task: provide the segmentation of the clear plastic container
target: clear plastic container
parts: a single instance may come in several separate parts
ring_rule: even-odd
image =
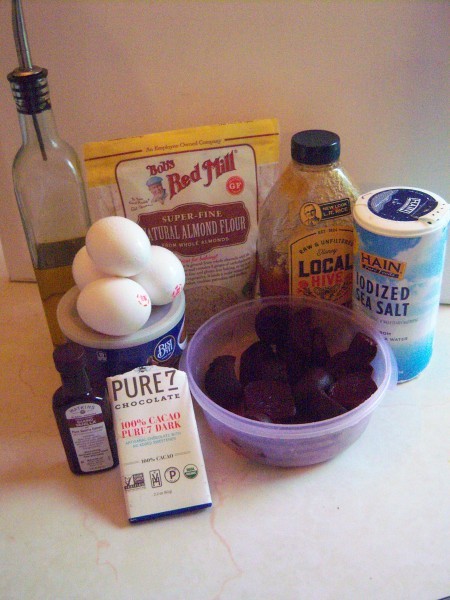
[[[276,466],[289,467],[304,466],[326,461],[333,458],[354,443],[365,430],[375,409],[380,403],[389,389],[395,387],[397,380],[396,362],[388,344],[378,332],[370,320],[356,315],[350,309],[319,300],[289,297],[270,297],[249,301],[226,309],[203,324],[194,335],[181,360],[180,368],[187,372],[191,393],[203,410],[205,417],[214,434],[237,453],[257,462]],[[331,419],[307,424],[283,425],[253,421],[230,412],[212,401],[204,392],[204,376],[212,360],[219,355],[233,354],[239,362],[241,352],[257,339],[254,327],[255,316],[264,307],[272,304],[314,308],[318,326],[323,328],[329,348],[332,353],[346,349],[357,330],[364,332],[377,341],[378,351],[372,364],[374,371],[373,377],[378,387],[373,395],[353,410]]]

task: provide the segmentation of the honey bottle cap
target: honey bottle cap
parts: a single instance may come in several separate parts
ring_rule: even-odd
[[[330,131],[313,129],[315,130],[307,130],[299,132],[293,135],[291,139],[291,153],[292,159],[299,163],[311,165],[323,165],[335,162],[339,159],[340,153],[340,139],[338,135]]]

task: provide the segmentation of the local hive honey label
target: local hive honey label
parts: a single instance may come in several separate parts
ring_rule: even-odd
[[[289,259],[290,291],[291,295],[303,295],[335,302],[339,304],[347,302],[352,291],[353,263],[353,228],[341,226],[315,230],[299,238],[294,237],[289,244]]]

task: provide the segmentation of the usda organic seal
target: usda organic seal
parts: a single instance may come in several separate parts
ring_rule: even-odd
[[[184,467],[183,472],[184,476],[189,479],[194,479],[198,474],[198,467],[193,464],[189,464]]]

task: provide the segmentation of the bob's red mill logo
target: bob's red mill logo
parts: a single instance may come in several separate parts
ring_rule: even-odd
[[[388,277],[393,279],[402,280],[406,270],[407,263],[381,257],[360,250],[360,266],[364,269],[382,276]]]
[[[209,187],[213,181],[225,174],[236,170],[233,150],[223,156],[217,156],[214,160],[208,159],[201,164],[197,163],[191,172],[185,174],[176,172],[167,174],[166,177],[169,187],[170,195],[170,199],[193,183],[203,181],[204,187]],[[149,165],[146,167],[152,175],[173,169],[176,166],[173,160],[162,161],[159,166]]]

